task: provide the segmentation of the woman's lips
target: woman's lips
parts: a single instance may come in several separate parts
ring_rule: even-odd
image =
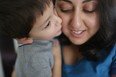
[[[77,30],[79,31],[72,30],[71,33],[71,35],[77,38],[79,38],[83,36],[85,31],[86,30]]]

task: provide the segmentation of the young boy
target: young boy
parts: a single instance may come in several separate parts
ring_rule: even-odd
[[[59,51],[59,47],[58,49],[54,51],[55,45],[58,45],[58,42],[56,41],[52,43],[51,41],[47,41],[61,34],[61,19],[57,17],[57,15],[53,10],[53,4],[51,0],[0,0],[0,34],[3,35],[9,36],[9,37],[17,39],[18,41],[22,43],[22,44],[19,48],[17,54],[16,69],[15,67],[17,77],[61,77],[61,56]],[[52,52],[53,50],[53,54]]]

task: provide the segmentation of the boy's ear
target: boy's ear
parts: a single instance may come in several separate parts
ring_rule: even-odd
[[[22,38],[18,39],[19,38],[16,39],[19,44],[29,44],[33,42],[33,39],[31,38]]]

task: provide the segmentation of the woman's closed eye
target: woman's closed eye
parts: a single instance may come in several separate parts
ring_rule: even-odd
[[[61,11],[65,13],[69,13],[73,11],[73,9],[71,8],[60,8]]]
[[[95,12],[96,9],[86,9],[88,8],[82,10],[87,13],[91,13]]]
[[[83,10],[84,12],[88,13],[92,13],[96,11],[97,7],[97,3],[94,1],[92,2],[90,2],[84,5]]]
[[[73,11],[73,8],[71,4],[67,2],[61,1],[57,3],[57,5],[60,11],[64,13],[69,13]]]

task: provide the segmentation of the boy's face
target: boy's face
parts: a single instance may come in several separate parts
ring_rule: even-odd
[[[50,6],[47,6],[46,10],[44,11],[43,15],[37,17],[36,20],[35,24],[34,24],[32,29],[31,30],[29,34],[30,36],[31,37],[36,40],[49,40],[55,37],[56,36],[60,35],[61,33],[61,20],[58,16],[54,14],[53,7],[53,5],[51,1]]]

